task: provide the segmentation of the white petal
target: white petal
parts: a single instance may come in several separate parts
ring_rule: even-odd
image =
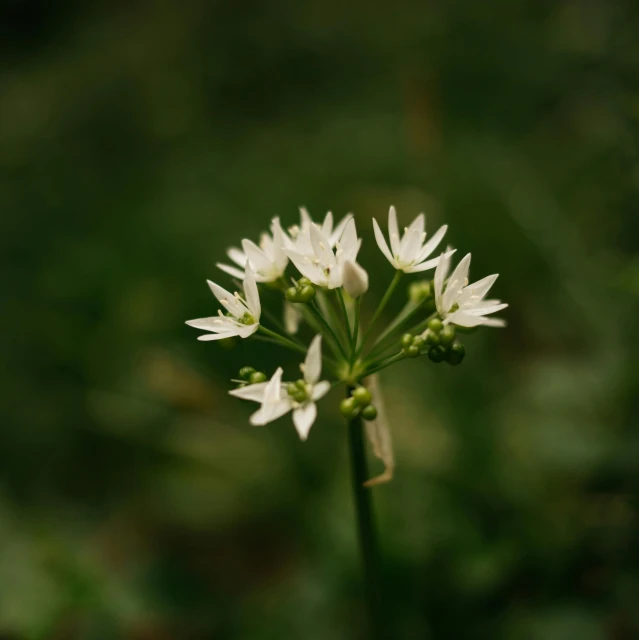
[[[438,312],[444,316],[444,312],[442,304],[442,295],[443,285],[446,279],[450,265],[450,256],[444,253],[440,257],[434,276],[434,290],[436,303]]]
[[[285,245],[285,234],[281,226],[279,218],[275,217],[272,221],[271,228],[273,239],[273,258],[276,266],[280,272],[280,276],[284,272],[288,263],[288,258],[282,249]]]
[[[312,341],[310,345],[303,365],[302,372],[304,376],[304,380],[308,383],[313,384],[318,381],[321,374],[322,363],[321,348],[322,336],[318,334]]]
[[[495,327],[504,327],[508,324],[505,320],[498,318],[487,318],[482,318],[484,326]]]
[[[244,278],[244,272],[241,270],[235,267],[221,263],[216,263],[216,266],[223,271],[233,277],[243,280]]]
[[[292,409],[292,405],[289,401],[284,399],[277,402],[266,405],[264,405],[250,417],[250,423],[254,426],[262,426],[279,418]]]
[[[284,305],[283,316],[285,329],[288,334],[293,335],[297,333],[299,328],[300,322],[302,317],[300,311],[291,303],[285,300]]]
[[[237,335],[244,339],[249,337],[255,333],[259,328],[259,323],[248,325],[239,325],[237,329]]]
[[[231,293],[215,283],[209,280],[207,280],[208,285],[215,296],[222,305],[225,310],[227,310],[236,317],[241,317],[245,312],[245,306]]]
[[[379,225],[375,219],[373,219],[374,232],[376,241],[380,249],[389,262],[394,266],[396,266],[395,261],[392,255]]]
[[[334,247],[337,242],[341,237],[343,233],[346,226],[353,215],[349,213],[340,221],[331,234],[330,237],[331,246]]]
[[[413,273],[422,272],[435,267],[439,264],[440,260],[444,257],[449,258],[456,252],[456,248],[446,253],[441,256],[436,257],[416,265],[405,270],[407,274],[408,273]]]
[[[423,245],[419,259],[421,261],[425,260],[436,248],[439,244],[443,238],[447,231],[448,227],[447,225],[444,225],[438,229],[438,231]]]
[[[320,286],[327,286],[328,281],[326,275],[322,270],[322,269],[310,261],[307,257],[296,251],[291,249],[285,249],[286,253],[291,260],[302,275],[306,277],[314,283]]]
[[[333,231],[333,215],[331,211],[328,211],[323,222],[321,229],[322,233],[328,238],[330,243],[330,237]]]
[[[390,243],[392,253],[394,257],[399,256],[400,250],[400,241],[398,228],[396,211],[394,206],[391,206],[389,210],[388,224]]]
[[[506,303],[500,303],[502,304],[490,305],[478,306],[467,309],[463,311],[469,315],[478,316],[482,316],[491,314],[499,311],[510,306]]]
[[[416,262],[419,256],[421,245],[421,235],[417,229],[415,229],[406,231],[401,242],[399,259],[401,264],[405,265]]]
[[[301,407],[298,408],[293,411],[293,422],[301,440],[305,441],[312,426],[316,418],[317,413],[317,409],[314,402],[310,402]]]
[[[202,335],[197,338],[200,341],[213,341],[225,339],[234,337],[239,335],[237,330],[232,330],[234,331],[219,333],[210,333]]]
[[[313,386],[313,390],[311,396],[313,401],[317,401],[323,397],[327,394],[331,387],[330,382],[326,381],[320,381]]]
[[[258,290],[253,271],[249,263],[246,264],[245,271],[245,277],[243,285],[245,295],[248,308],[252,316],[254,317],[256,321],[259,321],[261,314],[261,305]]]
[[[346,260],[342,268],[342,284],[347,293],[354,299],[358,298],[369,289],[369,280],[367,272],[358,264],[351,260]]]
[[[467,278],[472,255],[469,253],[461,260],[449,278],[445,291],[442,297],[442,305],[445,313],[448,313],[462,290],[467,285]]]
[[[465,301],[471,298],[475,298],[479,300],[483,299],[494,283],[498,279],[498,274],[493,274],[467,286],[462,292],[459,299],[459,303],[461,304]]]
[[[250,240],[244,239],[242,242],[242,247],[251,265],[255,271],[266,271],[272,267],[272,262],[258,246]]]
[[[329,239],[323,234],[321,230],[314,225],[312,225],[310,231],[310,238],[314,254],[320,261],[325,268],[336,264],[335,256],[331,248]]]
[[[357,236],[355,220],[351,217],[348,221],[342,234],[339,240],[339,247],[343,250],[345,258],[355,259],[359,250],[361,243]]]
[[[243,268],[246,263],[247,258],[245,254],[239,249],[235,247],[230,247],[227,252],[228,257],[239,266]]]
[[[229,394],[237,398],[258,402],[262,402],[266,388],[269,383],[268,381],[249,385],[229,391]]]
[[[456,311],[445,318],[443,323],[447,324],[451,323],[460,326],[470,328],[484,324],[484,318],[477,316],[472,316],[467,314],[463,311]]]

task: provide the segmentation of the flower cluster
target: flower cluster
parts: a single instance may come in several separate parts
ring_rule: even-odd
[[[367,325],[360,321],[361,300],[369,285],[368,274],[357,260],[361,244],[352,213],[334,225],[333,214],[328,212],[321,224],[314,222],[304,207],[300,211],[300,223],[285,230],[277,217],[272,220],[269,232],[262,233],[258,244],[246,239],[226,252],[232,264],[217,264],[220,269],[240,282],[243,293],[232,293],[208,280],[209,286],[222,307],[216,316],[188,321],[189,325],[207,332],[197,338],[204,341],[249,337],[278,344],[304,355],[300,379],[284,383],[282,367],[276,368],[271,377],[250,367],[242,368],[231,395],[260,404],[250,420],[252,425],[266,425],[290,412],[299,437],[305,441],[318,413],[316,404],[334,385],[345,384],[349,391],[339,408],[348,421],[362,418],[370,423],[372,434],[388,433],[380,418],[381,399],[375,373],[402,360],[426,355],[434,363],[461,364],[466,351],[457,334],[482,325],[501,328],[505,321],[490,316],[508,306],[499,300],[485,298],[498,276],[490,275],[470,285],[467,279],[472,255],[466,254],[451,272],[451,263],[456,249],[437,250],[448,230],[444,225],[428,238],[424,213],[418,215],[400,235],[395,208],[391,206],[388,217],[388,242],[378,222],[373,218],[374,236],[381,251],[396,273]],[[393,320],[375,334],[374,329],[403,276],[434,270],[433,278],[411,281],[405,304]],[[283,323],[273,320],[271,328],[263,325],[258,285],[278,289],[283,297]],[[300,334],[303,322],[315,335],[307,347]],[[286,275],[291,263],[297,273]],[[327,380],[321,380],[323,367],[328,373]],[[386,455],[387,477],[391,453]],[[330,353],[322,353],[323,341]],[[388,445],[373,448],[389,451]]]

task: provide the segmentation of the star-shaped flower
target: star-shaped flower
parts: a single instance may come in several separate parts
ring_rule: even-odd
[[[397,222],[396,209],[392,205],[389,211],[388,224],[390,243],[389,247],[377,221],[373,219],[374,232],[377,243],[383,254],[396,269],[409,273],[421,272],[437,266],[440,256],[427,260],[442,240],[447,230],[447,225],[443,226],[426,242],[425,217],[423,213],[418,215],[409,227],[405,228],[403,237],[400,239]],[[454,250],[447,254],[453,254]]]
[[[249,263],[255,274],[255,282],[273,282],[279,279],[284,273],[288,264],[288,258],[283,249],[287,240],[286,235],[282,229],[279,218],[272,219],[271,228],[271,233],[263,233],[260,238],[259,246],[247,239],[242,240],[242,250],[232,247],[227,251],[227,255],[238,267],[221,263],[216,264],[219,268],[236,278],[244,279],[244,266]]]
[[[294,424],[301,440],[306,440],[317,415],[317,408],[315,402],[323,397],[330,390],[330,383],[326,381],[320,381],[322,361],[321,352],[321,335],[317,335],[309,347],[304,363],[299,366],[304,378],[294,383],[281,383],[282,368],[278,368],[270,381],[245,386],[229,392],[233,396],[261,403],[261,407],[249,418],[252,425],[261,426],[273,421],[292,410]]]
[[[293,243],[293,248],[284,249],[285,251],[298,270],[314,284],[332,289],[342,286],[343,280],[343,267],[346,261],[350,260],[355,262],[362,241],[357,236],[354,218],[349,218],[341,235],[333,248],[330,237],[314,224],[309,225],[308,232],[301,230]]]
[[[206,341],[215,340],[237,336],[245,339],[256,332],[259,327],[261,308],[259,296],[254,274],[248,262],[245,269],[243,288],[244,288],[244,299],[237,292],[232,294],[218,285],[209,280],[208,284],[216,298],[226,308],[226,315],[220,309],[217,316],[186,321],[189,326],[208,331],[212,333],[199,336],[198,340]]]
[[[459,263],[446,283],[446,280],[450,266],[450,256],[444,254],[437,266],[434,277],[434,288],[437,311],[445,324],[450,323],[465,327],[473,327],[481,325],[497,327],[505,327],[505,321],[501,319],[487,318],[486,316],[506,308],[509,305],[498,300],[485,300],[484,297],[497,279],[498,274],[488,276],[472,284],[468,284],[468,273],[471,260],[470,252]]]
[[[300,207],[300,224],[291,226],[288,230],[291,240],[295,241],[300,232],[308,234],[311,226],[317,226],[329,240],[330,247],[334,247],[341,236],[347,223],[353,214],[347,214],[333,229],[333,215],[331,211],[327,212],[321,225],[313,221],[310,215],[305,207]],[[292,242],[289,241],[288,248],[294,248]]]

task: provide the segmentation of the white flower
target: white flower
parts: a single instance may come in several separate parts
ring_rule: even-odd
[[[288,256],[302,274],[316,285],[333,289],[342,286],[343,278],[343,265],[348,260],[355,261],[361,244],[361,239],[358,239],[353,218],[349,218],[340,237],[336,242],[333,250],[330,238],[315,224],[310,225],[308,231],[300,230],[293,244],[293,248],[284,249]]]
[[[300,207],[300,224],[291,226],[288,230],[291,238],[294,242],[300,232],[308,234],[311,226],[315,226],[320,229],[325,236],[329,239],[330,246],[334,247],[341,236],[347,223],[353,214],[347,214],[333,230],[333,214],[329,211],[326,215],[322,224],[315,223],[305,207]],[[294,248],[293,243],[289,241],[287,244],[288,248]]]
[[[390,250],[377,221],[373,219],[375,237],[378,245],[383,254],[396,269],[409,273],[421,272],[437,266],[440,256],[427,260],[442,240],[447,230],[447,225],[442,226],[426,243],[425,218],[423,213],[418,215],[409,227],[405,228],[403,236],[400,241],[398,229],[396,211],[392,205],[389,211],[388,224],[390,243]]]
[[[213,293],[226,310],[226,316],[220,309],[217,316],[186,321],[186,324],[196,328],[212,332],[198,337],[198,339],[204,341],[221,339],[236,336],[246,338],[253,334],[259,327],[261,308],[258,290],[252,269],[247,262],[245,269],[245,276],[243,285],[244,291],[244,299],[238,293],[232,294],[211,281],[207,281]]]
[[[261,403],[260,409],[251,416],[250,423],[256,426],[261,426],[275,420],[292,410],[294,424],[301,440],[306,440],[317,415],[316,401],[322,398],[330,389],[330,383],[326,381],[319,381],[321,373],[321,336],[317,335],[309,347],[305,361],[300,367],[303,375],[303,388],[294,382],[296,391],[304,399],[297,399],[288,392],[289,385],[281,383],[282,369],[278,368],[270,381],[246,386],[229,392],[233,396]]]
[[[367,272],[357,263],[351,260],[345,260],[343,267],[343,286],[347,293],[354,299],[358,298],[368,290],[369,280]]]
[[[499,300],[485,300],[484,297],[497,279],[498,274],[491,275],[469,285],[467,278],[472,254],[467,254],[459,263],[444,286],[450,266],[450,257],[444,253],[436,269],[434,279],[435,298],[437,310],[445,324],[450,323],[465,327],[473,327],[481,325],[499,327],[505,326],[505,321],[498,319],[486,318],[485,316],[501,310],[509,306]]]
[[[242,250],[233,247],[228,250],[227,254],[237,267],[220,263],[216,266],[236,278],[244,279],[243,269],[248,261],[255,274],[255,281],[260,282],[273,282],[279,279],[284,273],[288,264],[288,258],[283,250],[287,237],[281,227],[279,218],[272,219],[271,228],[271,234],[265,233],[261,234],[259,246],[247,239],[242,240]]]

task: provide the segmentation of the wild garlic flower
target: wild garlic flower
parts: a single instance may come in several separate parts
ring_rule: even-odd
[[[281,379],[283,370],[279,367],[270,381],[245,386],[229,392],[233,396],[261,403],[260,409],[251,416],[250,423],[256,426],[261,426],[273,421],[293,410],[293,422],[301,440],[306,440],[317,415],[317,408],[315,402],[325,396],[330,388],[330,382],[320,380],[322,365],[321,344],[322,336],[318,334],[310,344],[305,361],[299,366],[304,378],[292,383],[282,383]]]
[[[244,290],[244,299],[236,292],[232,294],[220,286],[208,280],[208,285],[215,296],[225,309],[226,315],[220,309],[217,316],[186,321],[187,325],[207,331],[212,333],[199,336],[197,340],[206,341],[218,340],[236,336],[247,338],[256,332],[260,326],[261,306],[258,290],[254,274],[248,262],[245,267],[245,274],[243,286]]]
[[[333,249],[341,236],[350,218],[352,218],[352,214],[347,214],[333,229],[333,215],[331,211],[327,212],[321,225],[313,221],[310,215],[305,207],[300,207],[300,224],[291,226],[288,230],[291,240],[295,240],[300,232],[308,234],[311,226],[315,226],[320,229],[325,236],[329,239],[329,244]],[[288,248],[294,248],[290,240],[287,244]]]
[[[314,224],[309,225],[308,232],[301,229],[293,243],[293,248],[285,249],[285,252],[303,276],[309,279],[313,284],[330,289],[341,287],[343,282],[343,267],[345,262],[349,260],[355,262],[361,245],[361,240],[357,236],[354,218],[349,218],[341,235],[333,248],[330,237]]]
[[[468,284],[468,275],[471,259],[470,252],[459,263],[446,283],[447,274],[450,268],[450,256],[444,253],[436,269],[434,279],[434,291],[437,310],[444,324],[450,323],[463,327],[475,327],[481,325],[497,327],[505,327],[505,321],[486,317],[509,306],[499,300],[485,300],[484,298],[498,277],[498,273],[488,276],[472,284]]]
[[[255,281],[267,283],[276,281],[284,275],[289,260],[283,249],[287,240],[286,235],[282,229],[279,218],[275,217],[271,223],[271,233],[261,233],[259,246],[247,239],[242,240],[242,250],[232,246],[227,252],[227,256],[238,266],[233,266],[220,263],[216,265],[222,270],[234,277],[244,280],[244,268],[248,261],[255,274]]]
[[[425,241],[427,236],[425,229],[425,216],[421,212],[414,220],[409,227],[405,228],[404,234],[400,240],[395,207],[391,206],[389,211],[388,222],[390,245],[389,247],[377,221],[373,219],[374,232],[377,244],[384,255],[395,268],[406,273],[412,273],[421,272],[436,267],[440,259],[439,255],[431,260],[426,260],[437,247],[443,238],[447,230],[447,225],[442,226],[429,240]]]

